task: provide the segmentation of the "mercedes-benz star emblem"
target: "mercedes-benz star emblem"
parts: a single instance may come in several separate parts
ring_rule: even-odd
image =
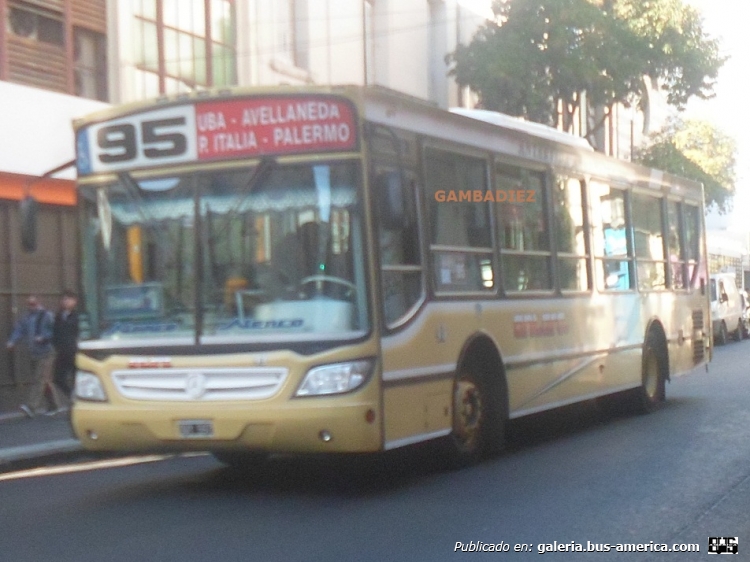
[[[199,399],[205,394],[206,388],[206,377],[201,373],[192,373],[186,378],[185,390],[189,397],[195,400]]]

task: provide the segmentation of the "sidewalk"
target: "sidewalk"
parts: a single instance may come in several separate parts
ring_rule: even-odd
[[[0,473],[19,468],[28,468],[72,455],[80,454],[83,450],[81,444],[74,436],[69,422],[68,413],[62,413],[52,417],[41,415],[35,416],[32,420],[25,416],[20,410],[0,412]]]

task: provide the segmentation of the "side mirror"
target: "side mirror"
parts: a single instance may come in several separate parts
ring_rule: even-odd
[[[37,228],[37,214],[38,204],[35,198],[31,196],[27,196],[21,200],[19,208],[20,214],[21,244],[24,251],[29,252],[34,252],[37,247],[37,238],[36,234]]]
[[[726,293],[722,293],[720,297],[720,302],[724,303],[729,301],[729,298],[727,294]]]
[[[389,171],[377,175],[375,179],[374,185],[380,218],[380,222],[383,227],[390,229],[400,229],[404,227],[407,221],[406,208],[404,194],[404,188],[400,173],[393,171]]]

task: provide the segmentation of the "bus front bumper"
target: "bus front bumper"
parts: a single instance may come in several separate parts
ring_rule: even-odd
[[[181,404],[163,402],[136,406],[77,402],[73,409],[71,421],[74,432],[85,448],[94,451],[147,452],[226,450],[246,450],[301,453],[346,452],[374,452],[382,449],[380,414],[376,404],[354,401],[350,398],[340,405],[341,398],[317,398],[293,400],[281,407],[271,408],[254,408],[253,404],[192,405],[188,408]]]

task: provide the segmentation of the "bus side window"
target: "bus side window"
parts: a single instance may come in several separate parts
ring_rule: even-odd
[[[548,291],[552,288],[550,238],[546,212],[547,198],[544,186],[544,173],[502,163],[496,163],[496,197],[498,201],[495,208],[498,226],[498,241],[500,249],[504,289],[508,292],[531,291]]]
[[[667,242],[670,282],[672,288],[677,289],[684,289],[687,287],[686,282],[687,274],[685,241],[680,227],[681,223],[681,204],[674,201],[667,201]]]
[[[633,288],[632,276],[632,250],[629,240],[630,225],[627,224],[626,203],[626,195],[623,190],[610,188],[607,184],[592,180],[591,187],[593,240],[593,248],[595,259],[595,276],[598,280],[599,288],[603,290],[629,290]]]
[[[584,216],[584,204],[585,200],[582,181],[576,178],[557,177],[553,191],[555,230],[559,286],[562,291],[585,291],[589,289],[589,276],[587,263],[589,257],[586,236],[586,224]]]
[[[637,193],[633,193],[631,198],[634,247],[635,252],[639,290],[654,290],[666,288],[666,258],[664,252],[662,209],[662,203],[663,199]]]
[[[379,210],[378,236],[381,266],[382,293],[384,318],[387,326],[392,326],[402,319],[422,297],[424,288],[417,210],[417,194],[415,174],[409,171],[401,173],[391,167],[375,166],[373,186]],[[384,200],[389,197],[397,199],[404,205],[397,219],[382,215],[392,205]],[[400,187],[400,193],[393,192]]]
[[[495,289],[495,278],[492,266],[493,249],[491,227],[489,216],[489,203],[485,201],[487,190],[487,163],[483,159],[427,148],[425,152],[425,171],[426,191],[429,203],[431,235],[430,242],[435,287],[438,292],[474,292]]]
[[[689,282],[688,287],[692,289],[705,286],[707,273],[705,261],[701,261],[701,250],[703,235],[701,228],[700,210],[697,206],[682,204],[685,247],[685,259],[688,272],[688,276]]]

